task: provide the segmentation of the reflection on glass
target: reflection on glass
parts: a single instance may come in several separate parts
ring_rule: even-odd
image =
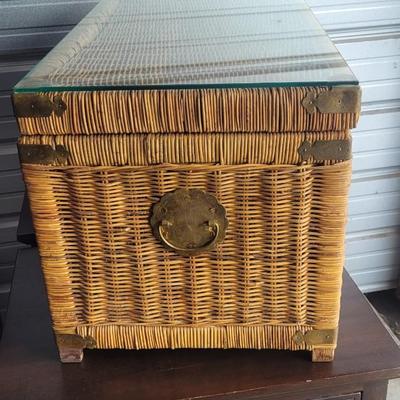
[[[69,35],[38,64],[35,69],[16,86],[16,91],[48,90],[80,90],[145,88],[224,87],[254,87],[316,85],[358,84],[356,79],[304,1],[299,0],[165,0],[102,0]]]

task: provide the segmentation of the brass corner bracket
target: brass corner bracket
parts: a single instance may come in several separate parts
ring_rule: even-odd
[[[302,142],[302,143],[298,149],[298,153],[302,161],[306,161],[312,157],[315,161],[336,160],[347,160],[351,159],[352,151],[351,140],[324,140],[316,141],[312,143],[306,140]]]
[[[60,145],[56,145],[54,148],[50,145],[34,144],[18,144],[18,148],[20,160],[22,164],[42,164],[46,165],[63,164],[67,161],[69,154],[68,150],[64,146]]]
[[[359,113],[361,106],[361,90],[359,86],[353,85],[355,86],[338,86],[330,88],[329,90],[317,93],[311,91],[307,93],[306,97],[303,99],[302,104],[305,108],[310,115],[318,110],[320,113],[334,113],[338,114],[345,113]]]
[[[62,116],[65,111],[66,111],[67,107],[60,95],[56,95],[51,98],[50,96],[44,94],[24,93],[15,93],[13,96],[14,109],[16,117],[22,118],[26,117],[30,118],[49,117],[53,113],[57,116]]]
[[[306,344],[308,346],[316,346],[331,345],[335,345],[337,341],[338,331],[337,329],[326,329],[322,330],[310,330],[304,333],[298,330],[291,339],[298,345]]]
[[[96,342],[94,338],[90,336],[83,337],[77,334],[56,334],[56,339],[58,347],[65,348],[74,349],[78,349],[80,350],[85,348],[92,349],[96,348]]]

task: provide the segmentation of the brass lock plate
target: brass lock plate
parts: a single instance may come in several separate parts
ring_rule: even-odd
[[[150,221],[155,237],[161,241],[166,248],[173,250],[182,255],[196,255],[202,252],[214,249],[217,244],[223,241],[228,224],[224,207],[220,204],[215,197],[198,189],[178,189],[173,192],[168,193],[162,197],[160,201],[153,206],[152,216]]]

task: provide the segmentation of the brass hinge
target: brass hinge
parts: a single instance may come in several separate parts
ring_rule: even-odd
[[[64,146],[60,145],[56,145],[54,149],[51,145],[34,144],[18,144],[19,155],[21,163],[32,164],[43,164],[47,165],[52,164],[63,164],[67,159],[69,155],[68,151]]]
[[[14,110],[16,117],[27,117],[32,118],[45,117],[49,117],[53,113],[58,116],[62,116],[65,111],[67,107],[65,103],[59,95],[55,95],[52,99],[47,95],[42,94],[22,93],[17,93],[13,95]]]
[[[306,161],[312,157],[315,161],[334,160],[347,160],[351,159],[352,152],[351,145],[351,140],[338,140],[316,141],[312,143],[306,140],[302,142],[302,143],[298,149],[298,152],[302,161]]]
[[[304,106],[308,113],[313,113],[317,110],[322,113],[356,113],[360,112],[361,102],[361,91],[359,86],[337,86],[323,92],[318,93],[312,92],[307,93],[306,97],[303,99],[302,104]]]
[[[292,338],[294,342],[298,345],[302,345],[304,343],[309,346],[328,345],[335,345],[337,341],[337,337],[338,331],[337,329],[325,329],[323,330],[311,330],[304,333],[300,331],[296,332]]]
[[[60,347],[68,348],[73,349],[82,349],[86,348],[91,349],[96,348],[96,342],[94,338],[90,336],[83,337],[77,334],[56,334],[56,338],[57,344]]]

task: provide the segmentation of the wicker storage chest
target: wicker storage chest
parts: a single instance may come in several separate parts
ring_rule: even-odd
[[[331,361],[337,338],[348,188],[351,174],[351,130],[357,123],[361,96],[357,81],[303,1],[253,0],[192,1],[162,0],[140,1],[104,0],[15,88],[14,105],[20,128],[19,151],[34,222],[56,338],[62,361],[81,361],[84,347],[139,349],[162,348],[238,348],[311,350],[315,361]]]

